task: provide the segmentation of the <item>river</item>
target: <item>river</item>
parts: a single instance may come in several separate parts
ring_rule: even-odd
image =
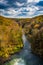
[[[23,33],[22,40],[23,38],[24,47],[21,52],[17,53],[19,54],[14,55],[12,60],[5,63],[4,65],[43,65],[43,60],[39,58],[39,57],[32,53],[31,52],[31,46],[25,35]]]

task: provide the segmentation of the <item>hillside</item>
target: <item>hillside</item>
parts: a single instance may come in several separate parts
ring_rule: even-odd
[[[0,16],[0,63],[5,61],[9,59],[11,56],[12,55],[15,53],[19,52],[23,47],[22,36],[22,30],[20,26],[19,28],[19,26],[15,20],[14,19],[6,18]]]
[[[23,47],[22,36],[22,28],[24,31],[24,33],[31,44],[32,52],[33,52],[43,58],[43,15],[41,16],[39,16],[31,18],[26,18],[24,19],[20,18],[22,19],[18,19],[10,18],[12,19],[3,17],[0,16],[0,63],[2,61],[3,62],[9,59],[11,56],[12,55],[15,53],[19,52]]]
[[[38,16],[31,19],[30,20],[29,22],[24,25],[24,31],[26,35],[28,40],[30,41],[32,49],[33,52],[41,57],[43,57],[43,14],[42,16]]]
[[[28,40],[30,41],[32,50],[33,52],[41,57],[43,57],[43,15],[39,15],[41,16],[38,16],[31,18],[18,19],[16,19],[16,20],[21,27],[23,28],[24,32],[27,37]]]
[[[32,50],[33,52],[41,57],[43,57],[43,15],[39,15],[41,16],[37,16],[32,18],[18,19],[17,21],[22,28],[23,28],[24,32],[27,37],[28,40],[30,41]]]

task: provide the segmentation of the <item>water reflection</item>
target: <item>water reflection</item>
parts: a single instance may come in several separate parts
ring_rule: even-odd
[[[27,39],[26,40],[26,36],[24,34],[22,37],[24,45],[24,47],[22,51],[20,52],[18,52],[20,53],[16,55],[12,57],[14,58],[10,61],[4,64],[5,65],[43,65],[43,60],[39,58],[39,57],[34,54],[31,53],[31,46]]]

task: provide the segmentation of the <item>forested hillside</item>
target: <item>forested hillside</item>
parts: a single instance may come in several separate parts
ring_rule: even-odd
[[[7,60],[7,58],[8,60],[10,56],[15,53],[20,51],[21,48],[23,48],[22,35],[22,30],[20,26],[19,28],[19,26],[14,19],[5,18],[0,16],[0,63],[2,60],[2,62]]]
[[[19,52],[23,47],[22,36],[22,28],[23,30],[23,31],[29,41],[31,45],[32,51],[36,54],[43,58],[43,15],[41,16],[39,16],[32,18],[19,19],[15,19],[11,18],[13,19],[7,18],[5,18],[0,16],[0,63],[2,61],[3,62],[9,59],[11,56],[12,55],[15,53]]]
[[[42,16],[41,15],[30,19],[27,18],[27,19],[22,19],[19,21],[21,26],[23,27],[24,30],[24,32],[27,37],[28,40],[30,41],[31,44],[32,51],[34,52],[35,54],[38,54],[40,57],[43,57],[43,15]],[[23,22],[23,23],[22,23]],[[22,24],[22,25],[21,24]]]
[[[26,35],[31,44],[32,50],[34,53],[40,55],[40,57],[43,57],[43,16],[40,16],[36,17],[30,20],[31,21],[27,24],[26,24],[24,28],[25,32]]]

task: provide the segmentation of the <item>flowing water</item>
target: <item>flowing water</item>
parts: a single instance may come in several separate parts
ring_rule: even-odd
[[[20,53],[19,51],[19,53],[14,55],[12,60],[5,63],[4,65],[43,65],[43,60],[39,58],[39,57],[34,54],[31,53],[31,46],[27,39],[26,40],[26,36],[24,34],[22,37],[24,45],[24,47]]]

